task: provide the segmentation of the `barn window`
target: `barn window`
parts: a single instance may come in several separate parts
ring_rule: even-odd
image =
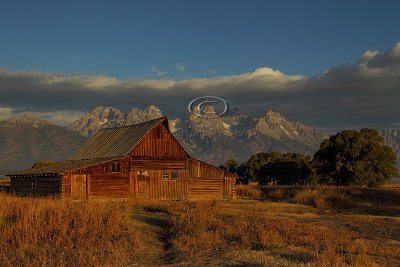
[[[176,180],[178,177],[178,172],[171,172],[171,179],[172,179]]]
[[[179,175],[178,176],[178,172],[174,171],[170,172],[162,172],[162,179],[166,179],[166,180],[170,179],[175,180],[177,179]]]
[[[37,183],[38,182],[35,181],[31,182],[31,185],[32,189],[36,189],[37,187]]]
[[[112,172],[120,172],[120,162],[118,161],[114,162],[112,164]]]

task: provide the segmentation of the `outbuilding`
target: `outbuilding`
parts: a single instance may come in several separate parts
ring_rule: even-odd
[[[81,199],[104,198],[131,198],[151,200],[193,200],[236,199],[235,189],[237,176],[224,170],[191,157],[179,143],[170,131],[167,117],[157,119],[129,126],[102,129],[97,132],[71,157],[67,160],[42,167],[21,171],[8,175],[11,179],[11,191],[18,195],[56,195],[64,198]]]

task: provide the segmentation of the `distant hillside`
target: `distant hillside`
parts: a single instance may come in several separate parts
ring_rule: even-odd
[[[8,120],[0,122],[0,173],[5,173],[18,169],[29,168],[34,162],[45,159],[49,159],[57,161],[63,160],[70,156],[86,139],[77,133],[60,126],[52,125],[48,122],[40,119],[28,113],[20,118],[12,118]]]

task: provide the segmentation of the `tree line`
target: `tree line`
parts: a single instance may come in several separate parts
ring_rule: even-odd
[[[395,152],[389,147],[384,145],[384,140],[377,130],[373,129],[361,129],[360,131],[352,130],[345,130],[325,140],[321,143],[318,151],[312,156],[297,153],[263,152],[252,155],[248,161],[240,164],[232,159],[226,161],[221,167],[240,176],[238,183],[246,184],[250,181],[254,181],[260,184],[295,185],[356,185],[372,187],[377,187],[399,174],[396,165],[397,158]]]

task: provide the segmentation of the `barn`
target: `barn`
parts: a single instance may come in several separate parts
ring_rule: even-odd
[[[11,182],[11,191],[18,195],[55,195],[63,198],[80,199],[111,198],[129,198],[149,200],[200,200],[223,199],[235,199],[236,175],[191,157],[170,132],[167,117],[157,119],[129,126],[101,129],[96,133],[72,156],[68,160],[45,166],[17,172],[9,175]]]

